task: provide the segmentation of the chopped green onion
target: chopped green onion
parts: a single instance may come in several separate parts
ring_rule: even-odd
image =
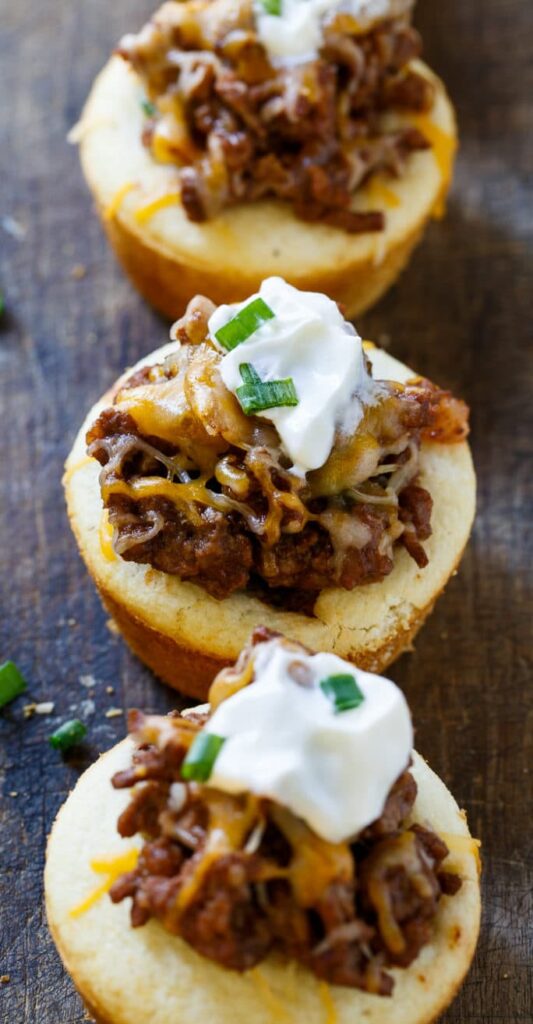
[[[156,107],[154,103],[144,98],[141,102],[141,106],[143,111],[147,117],[153,117],[156,112]]]
[[[236,389],[236,395],[242,408],[246,415],[277,407],[290,407],[298,405],[298,399],[294,383],[292,378],[272,381],[262,381],[251,364],[241,364],[239,368],[244,384]]]
[[[27,685],[16,665],[11,661],[6,661],[0,667],[0,707],[4,706],[26,690]]]
[[[348,674],[340,674],[327,677],[320,682],[320,686],[326,697],[333,703],[335,712],[341,712],[359,707],[364,700],[364,695],[358,686],[356,681],[352,675]]]
[[[245,341],[270,319],[274,318],[275,314],[261,298],[257,298],[242,309],[229,321],[215,333],[215,337],[226,350],[230,351]]]
[[[182,765],[181,774],[184,779],[204,782],[208,780],[211,774],[214,763],[225,741],[224,737],[206,732],[202,732],[197,735],[188,752]]]
[[[239,365],[239,370],[241,377],[245,384],[253,385],[262,383],[261,378],[251,363],[243,363]]]
[[[63,752],[77,744],[83,739],[87,732],[86,726],[79,719],[75,719],[63,723],[49,738],[49,742],[52,747]]]
[[[282,11],[282,0],[261,0],[261,3],[266,13],[276,16],[280,16]]]

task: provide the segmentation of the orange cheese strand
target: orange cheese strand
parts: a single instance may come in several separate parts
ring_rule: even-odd
[[[230,853],[241,848],[245,837],[250,831],[258,815],[256,799],[250,795],[246,798],[244,806],[237,804],[232,796],[213,790],[206,795],[209,811],[209,832],[202,857],[195,871],[181,888],[178,894],[176,903],[179,913],[191,902],[202,882],[209,867],[224,854]]]
[[[480,854],[481,840],[468,836],[455,834],[451,833],[439,832],[438,835],[447,845],[451,854],[471,853],[475,859],[478,872],[481,872],[481,859]]]
[[[365,187],[365,193],[371,204],[382,205],[388,208],[395,208],[401,205],[401,201],[395,192],[378,176],[372,176]]]
[[[104,510],[101,517],[99,531],[100,547],[105,560],[110,562],[115,560],[116,556],[112,544],[113,532],[113,528],[109,521],[107,510]]]
[[[91,456],[86,455],[65,468],[63,479],[63,483],[66,484],[77,471],[86,465],[95,461]]]
[[[218,833],[209,837],[207,846],[200,862],[194,872],[181,888],[178,894],[176,902],[176,907],[179,913],[192,901],[198,890],[208,870],[227,850],[225,839],[222,833]]]
[[[134,215],[138,224],[143,224],[147,221],[157,212],[161,209],[180,203],[180,192],[169,192],[137,208]]]
[[[91,869],[96,873],[107,875],[104,881],[93,890],[87,897],[69,911],[70,917],[78,917],[84,913],[109,891],[114,883],[121,875],[134,870],[137,864],[139,853],[138,849],[132,848],[126,852],[115,856],[95,859],[90,862]]]
[[[207,506],[218,508],[217,495],[212,494],[205,486],[205,479],[200,479],[186,483],[176,483],[157,477],[144,477],[129,482],[118,480],[102,487],[102,495],[104,502],[108,501],[110,496],[116,494],[123,494],[135,500],[164,497],[183,509],[191,520],[198,524],[202,522],[193,502],[197,502]]]
[[[268,1009],[273,1016],[285,1021],[292,1019],[285,1006],[273,991],[267,980],[257,967],[246,972],[256,987]]]
[[[113,219],[116,215],[121,205],[123,200],[128,193],[136,187],[134,182],[128,181],[119,188],[104,211],[103,216],[106,221]]]
[[[318,986],[318,992],[324,1011],[324,1024],[336,1024],[337,1020],[337,1014],[330,987],[326,981],[319,981]]]
[[[152,143],[152,153],[155,159],[160,163],[164,163],[169,164],[178,162],[177,161],[176,155],[171,148],[167,139],[163,136],[159,134],[155,134]]]
[[[442,180],[442,186],[432,212],[434,219],[441,219],[445,212],[445,199],[452,172],[453,159],[456,148],[456,141],[453,136],[445,132],[427,115],[417,115],[411,120],[415,127],[419,129],[430,143]]]

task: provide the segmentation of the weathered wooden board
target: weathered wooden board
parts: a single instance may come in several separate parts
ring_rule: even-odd
[[[175,702],[111,633],[67,527],[60,486],[61,466],[83,412],[124,367],[165,340],[166,327],[130,289],[107,248],[65,134],[77,117],[92,78],[121,32],[140,23],[150,8],[147,0],[2,2],[0,21],[0,251],[0,285],[8,300],[0,331],[1,405],[1,658],[13,657],[31,683],[31,697],[55,700],[54,717],[24,720],[20,701],[0,715],[2,817],[0,974],[11,978],[0,986],[0,1018],[8,1024],[82,1024],[83,1008],[58,960],[44,921],[41,876],[46,836],[55,813],[84,765],[64,762],[45,743],[54,721],[75,713],[86,719],[90,738],[87,760],[122,736],[124,719],[104,717],[108,708],[136,705],[165,711]],[[398,356],[466,397],[473,409],[473,441],[479,478],[479,512],[474,536],[461,569],[410,654],[390,674],[404,686],[417,716],[417,745],[459,797],[484,848],[484,922],[477,960],[464,990],[444,1019],[449,1024],[515,1024],[532,1021],[531,880],[527,846],[531,833],[531,578],[531,456],[533,239],[533,11],[529,0],[420,1],[418,16],[430,62],[444,75],[458,108],[462,142],[458,171],[447,220],[433,227],[398,286],[363,323],[364,334],[390,346]]]

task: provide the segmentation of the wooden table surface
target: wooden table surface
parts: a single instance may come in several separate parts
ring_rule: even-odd
[[[84,412],[124,366],[165,341],[168,326],[146,307],[122,275],[106,245],[81,178],[76,152],[64,142],[67,130],[75,122],[92,79],[122,31],[140,26],[151,5],[145,0],[42,0],[2,1],[0,23],[1,126],[0,131],[0,281],[7,307],[0,326],[1,407],[1,657],[15,660],[29,682],[28,699],[55,701],[54,715],[24,720],[21,698],[0,715],[0,775],[2,842],[0,861],[0,976],[0,1019],[8,1024],[82,1024],[85,1011],[60,963],[47,930],[42,899],[42,871],[46,836],[57,810],[85,764],[123,735],[124,718],[105,718],[106,709],[133,705],[164,711],[176,703],[175,696],[156,682],[112,633],[67,527],[60,485],[62,463]],[[465,397],[472,406],[472,439],[479,481],[479,508],[474,534],[461,568],[417,641],[416,650],[395,664],[390,675],[406,689],[417,723],[417,745],[468,810],[472,831],[483,840],[484,915],[477,959],[461,994],[443,1019],[448,1023],[513,1024],[533,1021],[531,922],[531,710],[531,536],[531,461],[533,238],[533,9],[530,0],[420,0],[417,19],[425,37],[427,58],[444,77],[459,111],[461,153],[447,220],[432,226],[407,272],[386,299],[362,321],[363,334],[389,346],[403,360]],[[90,732],[83,762],[63,762],[46,741],[57,722],[76,715],[86,720]]]

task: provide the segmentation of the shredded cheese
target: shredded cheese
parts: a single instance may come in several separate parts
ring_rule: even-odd
[[[201,518],[193,503],[198,502],[205,505],[217,508],[216,495],[209,492],[205,486],[205,480],[200,479],[186,483],[176,483],[157,477],[146,477],[128,482],[118,480],[102,487],[102,497],[106,505],[110,496],[114,494],[123,494],[134,500],[146,499],[156,497],[165,497],[183,510],[191,521],[197,525],[201,524]]]
[[[291,1016],[282,1002],[275,994],[262,972],[256,967],[247,972],[252,981],[255,985],[268,1009],[273,1015],[278,1017],[283,1020],[292,1020]]]
[[[104,510],[100,522],[99,535],[101,551],[106,561],[110,562],[115,560],[116,556],[112,545],[113,529],[109,521],[107,510]]]
[[[102,882],[78,904],[71,908],[68,914],[72,917],[79,917],[88,910],[104,895],[109,891],[116,880],[122,875],[135,869],[138,860],[139,852],[137,848],[131,848],[127,852],[111,857],[106,857],[94,859],[90,862],[90,867],[96,873],[108,876]]]
[[[378,176],[372,176],[365,187],[365,193],[371,204],[382,204],[388,208],[395,208],[401,205],[401,201],[395,192]]]
[[[104,220],[108,221],[113,219],[116,215],[126,195],[136,187],[134,182],[130,181],[127,181],[119,188],[105,209],[103,214]]]
[[[441,219],[445,213],[445,197],[448,185],[451,177],[453,157],[456,149],[456,141],[454,137],[445,132],[427,115],[416,115],[412,120],[413,125],[421,131],[431,144],[433,153],[442,179],[442,186],[432,212],[434,219]]]
[[[318,981],[318,993],[324,1009],[324,1024],[337,1024],[337,1016],[335,1004],[332,996],[330,987],[328,983],[324,981]]]
[[[178,894],[177,903],[178,908],[182,911],[192,901],[198,890],[208,870],[223,854],[227,852],[227,846],[223,832],[218,832],[208,837],[207,846],[200,862],[195,870],[181,888]]]
[[[170,147],[167,139],[162,134],[155,134],[152,143],[152,152],[154,157],[158,162],[167,164],[172,163],[176,163],[176,156]]]
[[[232,666],[224,669],[219,672],[213,681],[209,690],[209,705],[212,713],[225,700],[252,682],[254,671],[254,657],[252,652],[245,662],[243,667],[239,666],[239,661],[236,666]]]
[[[86,455],[70,465],[66,467],[63,478],[63,483],[66,484],[77,471],[86,465],[94,462],[94,459],[90,456]]]
[[[143,224],[149,220],[156,213],[162,209],[180,202],[180,192],[171,192],[158,197],[137,208],[134,215],[138,224]]]
[[[210,866],[220,857],[241,847],[245,836],[250,830],[257,816],[257,801],[252,795],[248,798],[244,807],[236,806],[233,800],[224,794],[212,791],[207,798],[209,809],[209,831],[203,855],[195,871],[182,887],[177,898],[177,905],[181,912],[191,902],[199,888]]]
[[[445,842],[449,849],[450,855],[455,854],[469,854],[474,856],[478,873],[481,871],[481,859],[480,854],[481,840],[468,836],[455,834],[451,833],[439,832],[440,838]]]

